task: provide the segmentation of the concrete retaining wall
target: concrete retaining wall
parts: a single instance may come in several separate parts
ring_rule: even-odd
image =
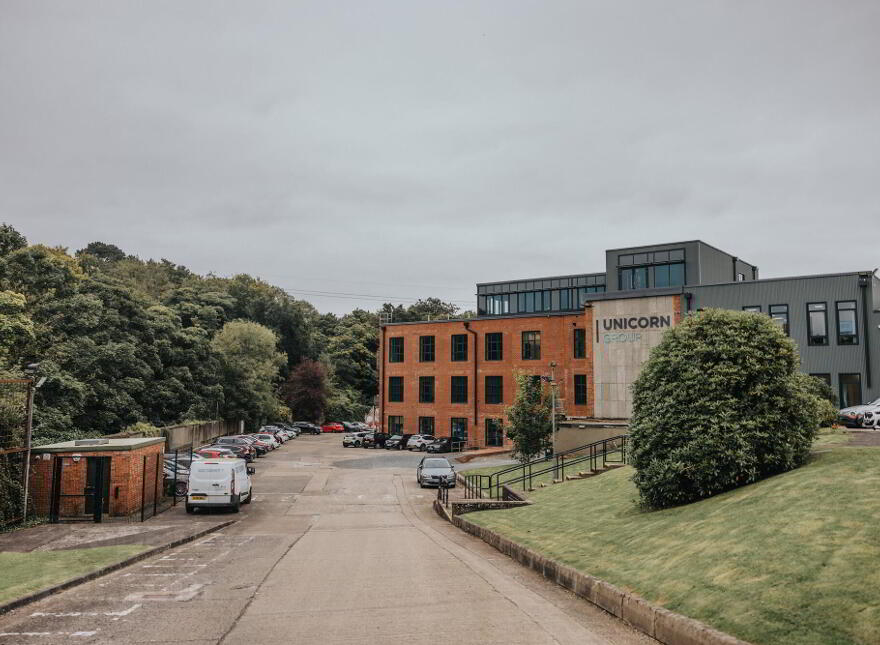
[[[455,513],[448,515],[439,503],[435,503],[435,511],[461,529],[481,539],[501,552],[621,619],[640,631],[667,645],[748,645],[747,643],[710,627],[700,622],[664,609],[609,583],[559,563],[533,550],[527,548],[489,529],[480,526]]]
[[[191,445],[195,448],[208,444],[214,439],[221,436],[240,433],[240,421],[211,421],[206,423],[183,425],[168,427],[163,429],[166,439],[166,451],[171,451]]]

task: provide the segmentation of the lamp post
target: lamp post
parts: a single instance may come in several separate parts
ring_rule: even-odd
[[[25,373],[29,376],[28,385],[26,416],[26,446],[24,470],[23,495],[23,519],[27,520],[29,481],[29,477],[32,443],[33,404],[35,391],[45,383],[46,378],[42,377],[35,383],[34,378],[34,374],[40,363],[31,363],[25,369]]]
[[[555,361],[550,363],[551,373],[550,379],[551,393],[551,413],[552,435],[552,448],[554,459],[556,456],[556,392],[555,369],[556,365]],[[554,472],[554,479],[558,479],[558,472]]]

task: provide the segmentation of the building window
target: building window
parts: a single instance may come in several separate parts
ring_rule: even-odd
[[[404,384],[403,377],[399,376],[389,377],[388,398],[388,402],[403,402],[404,398]]]
[[[435,430],[434,417],[419,417],[419,425],[418,429],[420,434],[425,435],[429,435],[433,436],[435,434]]]
[[[586,330],[582,328],[575,328],[573,334],[573,348],[574,346],[573,357],[576,359],[582,359],[586,357]]]
[[[742,311],[746,312],[755,313],[761,313],[762,309],[763,308],[759,305],[755,305],[751,306],[746,306],[742,307]]]
[[[644,289],[648,288],[648,267],[640,267],[636,268],[620,269],[620,289],[625,290]]]
[[[435,359],[435,336],[420,336],[420,362],[433,362]]]
[[[451,432],[450,434],[453,442],[460,442],[453,444],[453,449],[462,449],[463,445],[467,442],[468,434],[467,430],[468,426],[468,418],[451,418]]]
[[[451,376],[451,403],[467,403],[468,399],[468,376]]]
[[[836,303],[836,308],[838,339],[838,345],[858,345],[858,330],[856,305],[856,301],[842,301]]]
[[[807,303],[808,323],[808,344],[812,346],[821,346],[828,345],[827,304],[823,302],[819,303]]]
[[[485,336],[486,349],[485,347],[485,358],[487,361],[502,360],[503,355],[502,344],[502,333],[487,333]]]
[[[434,386],[435,380],[433,376],[426,377],[419,377],[419,403],[434,403]]]
[[[485,376],[485,392],[486,404],[501,404],[503,401],[503,376]]]
[[[404,430],[403,416],[388,416],[388,428],[389,434],[393,435],[398,434],[403,434]]]
[[[772,320],[778,324],[786,335],[789,335],[789,309],[787,304],[780,305],[770,305],[768,311],[769,314]]]
[[[503,446],[503,431],[502,420],[498,418],[487,418],[485,421],[485,446]]]
[[[451,336],[451,361],[468,361],[468,343],[467,334],[457,334]]]
[[[486,299],[486,305],[488,310],[488,314],[493,315],[509,314],[509,295],[507,294],[498,295],[488,296]]]
[[[742,273],[736,273],[736,281],[739,282],[745,281],[745,275]]]
[[[398,363],[404,361],[404,339],[401,337],[394,337],[389,339],[389,363]]]
[[[537,331],[530,331],[526,332],[522,332],[522,360],[540,360],[540,342],[541,332]]]
[[[831,373],[811,373],[810,375],[823,381],[831,388]]]
[[[683,286],[685,281],[684,249],[633,254],[618,255],[618,266],[627,268],[619,268],[619,289],[626,290]]]
[[[576,374],[574,377],[574,401],[575,405],[586,405],[588,400],[587,393],[587,375]]]
[[[860,405],[862,404],[861,387],[861,376],[858,372],[848,374],[839,374],[840,400],[840,409]]]

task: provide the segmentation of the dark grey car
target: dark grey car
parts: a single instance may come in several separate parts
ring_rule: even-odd
[[[421,460],[417,469],[417,480],[420,487],[445,485],[448,487],[455,487],[456,477],[454,468],[446,458],[442,457],[438,457],[426,456]]]

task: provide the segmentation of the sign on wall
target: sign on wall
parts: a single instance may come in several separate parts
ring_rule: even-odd
[[[652,348],[660,342],[664,333],[675,324],[680,295],[593,301],[591,310],[593,321],[593,350],[594,417],[612,419],[630,418],[632,409],[631,385],[639,373]]]

